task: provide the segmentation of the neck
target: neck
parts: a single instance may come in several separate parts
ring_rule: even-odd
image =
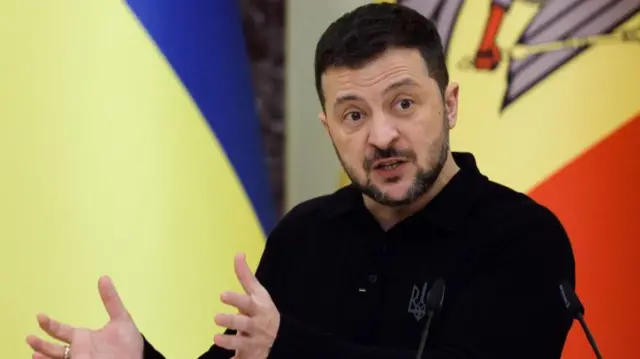
[[[449,153],[441,172],[436,180],[428,191],[415,201],[405,206],[392,207],[381,205],[365,195],[364,199],[364,203],[366,207],[372,214],[385,231],[391,228],[403,220],[407,218],[426,206],[438,193],[440,193],[453,177],[459,170],[459,168],[453,159],[452,154]]]

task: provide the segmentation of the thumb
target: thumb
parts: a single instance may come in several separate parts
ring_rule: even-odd
[[[98,287],[101,298],[107,312],[111,320],[121,319],[128,318],[129,315],[122,302],[119,296],[111,279],[107,276],[104,276],[99,279],[98,283]]]

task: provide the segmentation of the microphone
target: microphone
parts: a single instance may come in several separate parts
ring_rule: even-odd
[[[419,347],[417,352],[416,359],[421,359],[428,336],[431,322],[436,313],[440,312],[442,308],[445,291],[445,284],[443,278],[438,278],[427,295],[426,300],[427,318],[426,323],[421,336],[421,340],[419,344]]]
[[[566,308],[573,318],[579,321],[595,354],[598,359],[602,359],[602,356],[597,346],[594,338],[586,323],[584,316],[585,309],[578,297],[575,291],[569,283],[568,281],[564,280],[558,285]]]

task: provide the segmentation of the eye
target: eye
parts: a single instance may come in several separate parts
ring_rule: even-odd
[[[355,111],[354,111],[347,113],[347,115],[345,117],[346,120],[348,120],[356,122],[362,119],[363,116],[361,112]]]
[[[397,106],[399,106],[399,109],[403,110],[407,110],[411,108],[414,103],[411,99],[403,99],[397,102]]]

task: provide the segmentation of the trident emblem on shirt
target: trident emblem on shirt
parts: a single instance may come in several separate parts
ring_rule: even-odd
[[[415,285],[413,287],[408,310],[409,313],[414,315],[417,321],[420,321],[426,314],[426,303],[425,299],[427,291],[428,284],[429,283],[425,282],[421,289]]]

